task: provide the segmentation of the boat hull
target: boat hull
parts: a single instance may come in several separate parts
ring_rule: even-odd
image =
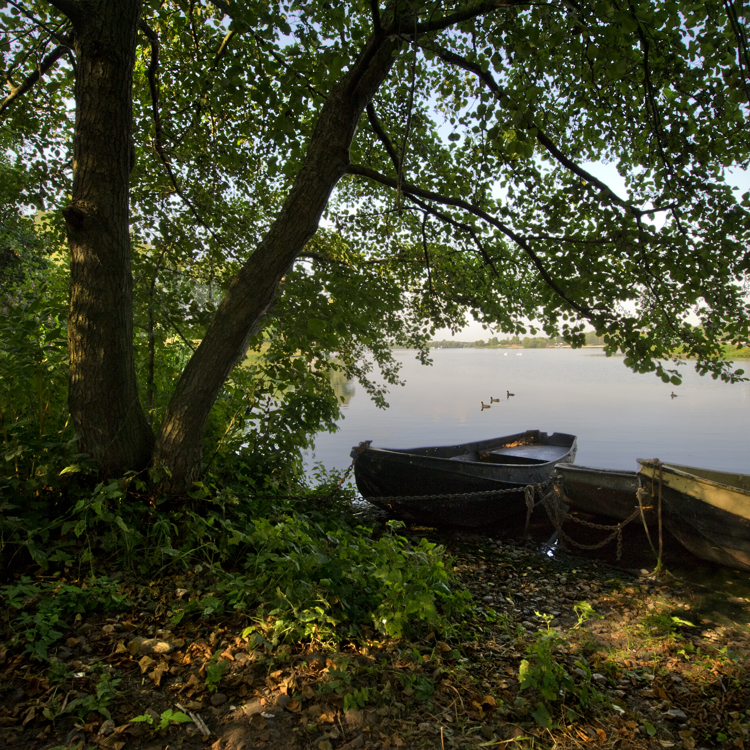
[[[736,569],[750,571],[750,476],[661,463],[639,459],[639,474],[645,487],[650,488],[656,503],[660,486],[665,525],[681,544],[698,557]]]
[[[359,491],[367,501],[404,520],[429,525],[475,528],[495,525],[511,519],[524,519],[527,511],[524,487],[547,482],[559,461],[574,461],[577,440],[573,435],[543,433],[533,430],[504,437],[458,445],[407,449],[391,449],[367,448],[353,451],[355,477]],[[486,494],[501,489],[502,494]]]
[[[562,485],[566,501],[571,508],[589,514],[610,518],[620,521],[630,518],[639,508],[637,493],[639,486],[638,474],[634,471],[614,470],[585,467],[572,464],[560,464],[556,469],[556,474]],[[649,526],[655,523],[656,515],[651,505],[644,509],[644,516]]]

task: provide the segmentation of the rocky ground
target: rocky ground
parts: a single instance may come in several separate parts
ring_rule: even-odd
[[[241,636],[247,620],[204,618],[174,620],[180,604],[211,586],[199,573],[141,582],[122,580],[121,591],[132,604],[127,611],[109,617],[98,614],[75,618],[50,648],[53,669],[42,676],[39,664],[24,647],[42,632],[30,617],[28,638],[0,647],[0,748],[105,748],[111,750],[254,750],[424,748],[750,748],[749,599],[732,592],[741,575],[722,570],[717,574],[727,585],[704,588],[665,575],[656,577],[561,553],[550,556],[538,544],[463,535],[437,537],[431,530],[411,530],[431,536],[448,547],[458,579],[473,593],[475,607],[459,638],[434,633],[417,642],[388,643],[375,638],[360,648],[280,648],[273,652]]]

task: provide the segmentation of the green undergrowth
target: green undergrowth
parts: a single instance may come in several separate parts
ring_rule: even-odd
[[[156,502],[139,493],[137,480],[130,478],[97,484],[54,522],[38,525],[36,510],[8,504],[0,523],[0,557],[4,566],[0,597],[7,604],[9,632],[42,662],[70,618],[89,611],[127,605],[111,576],[114,570],[121,581],[189,574],[200,578],[202,594],[176,606],[171,617],[172,626],[193,618],[240,616],[246,621],[245,636],[272,647],[291,641],[337,645],[371,631],[394,639],[430,631],[447,632],[469,605],[469,596],[455,584],[442,547],[425,539],[412,540],[401,534],[395,522],[378,531],[356,524],[350,509],[350,492],[330,486],[292,496],[242,495],[238,489],[215,490],[204,483],[180,506]]]

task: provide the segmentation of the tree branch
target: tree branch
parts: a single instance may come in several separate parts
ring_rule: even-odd
[[[60,45],[47,55],[43,59],[35,71],[27,76],[19,86],[12,88],[11,92],[0,104],[0,116],[12,105],[14,101],[22,96],[34,86],[50,69],[59,59],[70,51],[72,43],[72,35],[69,44],[64,45]]]
[[[396,199],[396,203],[397,209],[401,204],[401,184],[403,181],[403,173],[405,165],[408,140],[410,132],[412,119],[414,92],[416,84],[417,43],[413,44],[413,56],[411,70],[411,79],[409,95],[407,106],[407,118],[405,126],[398,171],[398,185]],[[416,26],[416,15],[415,17],[415,28]]]
[[[675,208],[677,204],[651,209],[639,209],[617,195],[608,185],[597,178],[564,154],[547,134],[535,122],[531,121],[526,124],[527,129],[537,129],[536,139],[559,163],[572,173],[601,190],[614,203],[639,218],[645,215],[653,215],[658,212]],[[433,52],[446,62],[472,73],[491,91],[501,103],[508,97],[507,93],[501,89],[490,72],[484,70],[476,63],[470,62],[463,57],[438,45],[432,44],[424,47]]]
[[[79,2],[75,0],[49,0],[49,4],[54,7],[70,19],[74,26],[82,20],[83,10]]]
[[[158,77],[159,61],[159,36],[142,20],[139,24],[139,29],[148,37],[151,52],[148,73],[149,86],[152,102],[152,115],[154,122],[154,147],[159,158],[164,166],[174,190],[188,208],[197,222],[203,227],[210,231],[209,227],[189,198],[185,194],[180,187],[171,165],[170,159],[164,147],[160,114]]]
[[[495,265],[473,227],[467,224],[458,221],[446,214],[436,209],[413,195],[407,193],[406,197],[416,204],[425,214],[429,213],[444,222],[468,234],[476,246],[480,255],[493,271],[498,279],[500,276]]]
[[[526,0],[494,0],[490,2],[483,2],[471,7],[460,10],[438,19],[415,25],[415,32],[417,36],[444,30],[466,21],[489,14],[500,9],[505,9],[519,6],[530,7],[538,4],[542,5],[547,3],[537,3]],[[392,27],[385,32],[389,35],[396,34],[403,34],[397,29]]]
[[[372,103],[368,103],[366,108],[368,119],[373,130],[378,138],[384,146],[394,165],[396,173],[400,173],[400,162],[396,150],[382,126],[378,118]]]
[[[750,104],[750,52],[746,35],[742,26],[739,21],[738,15],[731,0],[723,0],[723,5],[729,19],[731,27],[737,41],[738,66],[740,70],[740,75],[742,79],[744,91],[748,101]]]
[[[9,4],[18,10],[21,14],[38,27],[45,30],[59,45],[66,46],[71,46],[70,35],[67,33],[61,34],[56,30],[33,15],[22,5],[17,2],[11,0]]]
[[[551,276],[544,266],[543,262],[523,238],[487,212],[461,199],[444,196],[404,182],[401,187],[404,194],[414,195],[441,204],[459,208],[483,220],[494,227],[520,247],[529,258],[543,279],[554,292],[577,312],[590,317],[596,317],[593,310],[572,300]],[[398,184],[396,180],[381,174],[367,167],[351,164],[347,170],[349,174],[365,177],[388,187],[396,189]]]
[[[380,17],[379,4],[378,0],[370,0],[370,4],[372,17],[373,21],[373,31],[376,35],[382,33],[381,21]]]
[[[225,36],[222,41],[217,52],[211,67],[216,68],[218,64],[226,52],[228,48],[229,44],[236,33],[234,29],[231,29]]]
[[[194,354],[196,350],[192,343],[184,336],[180,329],[171,317],[172,316],[166,316],[167,320],[186,346],[187,346]]]

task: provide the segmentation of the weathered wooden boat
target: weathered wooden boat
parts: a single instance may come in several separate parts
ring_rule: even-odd
[[[632,517],[639,508],[637,493],[639,486],[639,479],[636,471],[618,470],[585,467],[573,464],[561,464],[556,467],[555,478],[563,491],[563,500],[574,510],[622,521]],[[649,525],[654,524],[657,516],[650,504],[644,507],[644,517]]]
[[[668,530],[691,552],[701,558],[737,569],[750,571],[750,476],[671,464],[664,464],[656,460],[638,459],[641,481],[656,505],[661,497],[663,519]]]
[[[576,449],[576,436],[531,430],[522,433],[459,445],[400,449],[373,448],[365,444],[352,450],[357,487],[365,499],[400,519],[430,525],[443,525],[476,528],[495,525],[514,518],[523,520],[528,512],[524,487],[548,482],[557,464],[574,460]]]

